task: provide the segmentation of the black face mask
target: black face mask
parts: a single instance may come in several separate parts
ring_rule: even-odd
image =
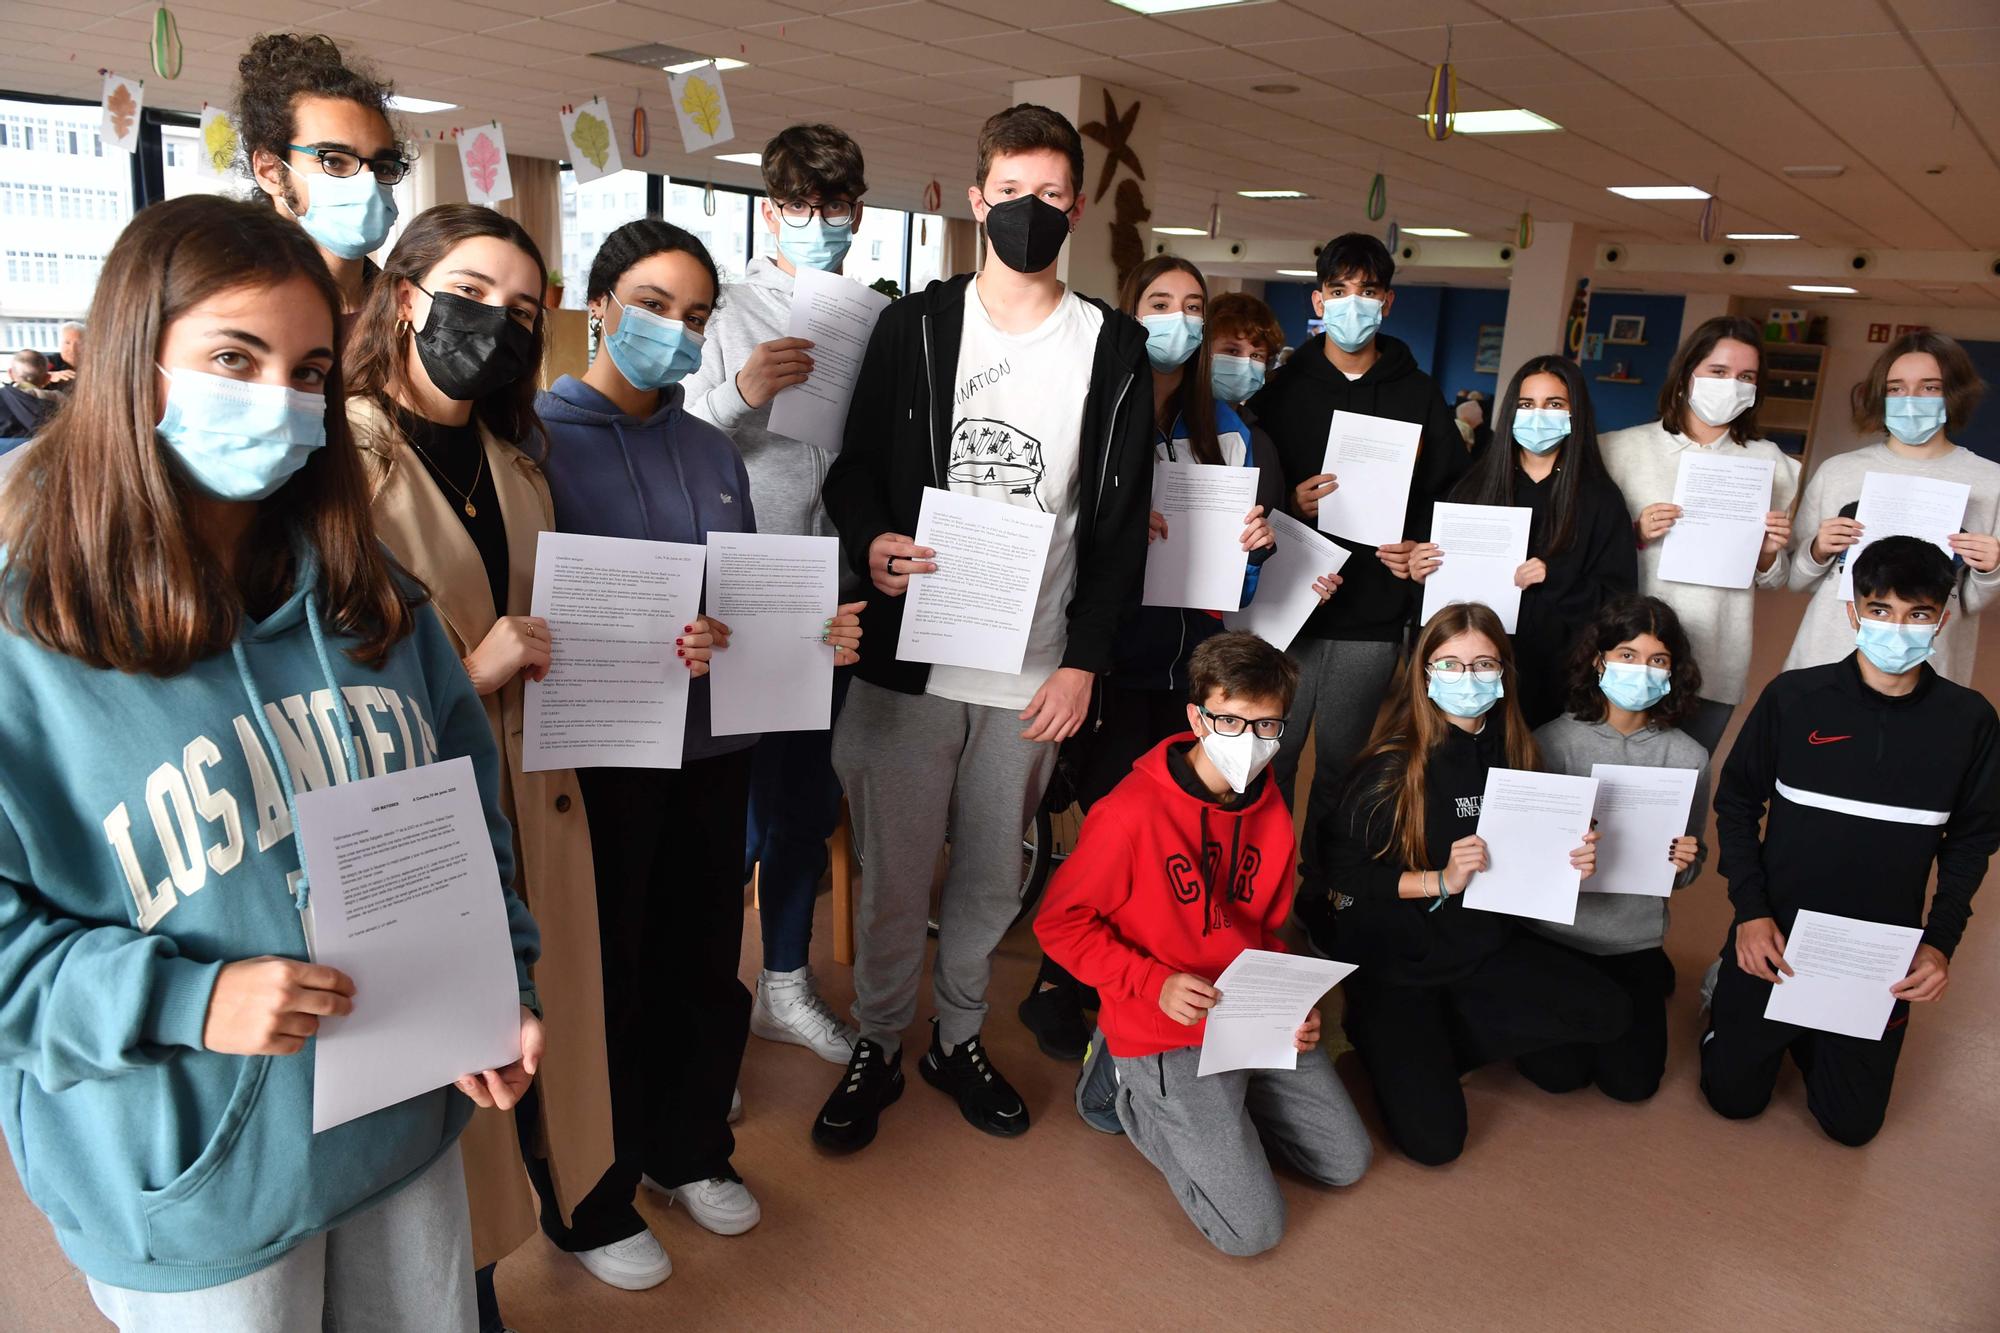
[[[1070,220],[1067,213],[1035,195],[1029,195],[990,206],[985,223],[988,240],[994,256],[1009,268],[1021,273],[1038,273],[1056,261],[1070,232]]]
[[[524,378],[531,372],[536,334],[516,321],[507,308],[487,305],[450,293],[429,293],[433,302],[424,326],[413,335],[421,361],[435,388],[455,401],[475,401]]]

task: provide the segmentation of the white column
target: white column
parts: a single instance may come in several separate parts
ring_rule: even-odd
[[[1515,371],[1533,356],[1565,352],[1565,335],[1576,298],[1579,279],[1592,277],[1595,266],[1596,233],[1575,223],[1555,222],[1536,224],[1533,246],[1517,252],[1513,263],[1498,379],[1503,392]]]
[[[1680,336],[1684,341],[1696,327],[1710,319],[1731,313],[1731,297],[1726,293],[1688,293],[1684,299],[1684,308]]]
[[[1021,81],[1012,85],[1013,103],[1030,102],[1046,106],[1066,116],[1083,133],[1086,209],[1064,252],[1057,273],[1077,291],[1116,303],[1122,273],[1149,255],[1151,205],[1164,164],[1158,145],[1167,107],[1162,99],[1085,77],[1069,77]],[[1143,180],[1124,159],[1108,177],[1104,171],[1108,148],[1083,128],[1096,122],[1117,142],[1117,121],[1131,115],[1136,104],[1137,113],[1123,142],[1145,172]]]

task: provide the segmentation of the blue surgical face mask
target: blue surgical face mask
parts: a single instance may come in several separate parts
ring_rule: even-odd
[[[1566,409],[1531,409],[1517,409],[1512,426],[1513,439],[1522,447],[1538,455],[1544,455],[1555,449],[1569,436],[1571,429],[1571,413]]]
[[[1891,675],[1902,675],[1916,668],[1933,655],[1937,625],[1899,625],[1871,620],[1861,620],[1856,633],[1857,648],[1879,669]]]
[[[1446,681],[1434,673],[1428,673],[1427,693],[1432,702],[1445,712],[1457,717],[1470,719],[1484,716],[1504,695],[1504,677],[1497,677],[1489,681],[1480,679],[1468,670],[1457,681]]]
[[[300,224],[323,249],[344,259],[360,259],[381,247],[399,214],[390,187],[378,184],[372,171],[365,168],[352,177],[337,177],[319,173],[310,175],[308,185],[310,196],[307,211],[297,217]]]
[[[853,221],[834,226],[816,214],[803,226],[794,226],[781,219],[778,230],[777,245],[784,257],[794,266],[830,271],[838,268],[851,247],[853,239]]]
[[[1219,354],[1211,357],[1211,386],[1214,397],[1219,401],[1234,405],[1244,403],[1261,389],[1265,382],[1265,363],[1253,358]]]
[[[649,391],[672,386],[699,367],[702,357],[703,335],[686,328],[684,322],[668,319],[646,310],[625,305],[613,293],[612,300],[618,303],[623,313],[618,328],[604,338],[604,346],[619,371],[634,388]]]
[[[1382,321],[1383,301],[1365,295],[1323,299],[1323,318],[1327,334],[1341,350],[1352,353],[1360,350],[1373,339]]]
[[[1637,663],[1608,663],[1604,665],[1599,677],[1600,690],[1610,702],[1620,708],[1633,713],[1644,713],[1651,709],[1671,692],[1671,674],[1668,669]]]
[[[1141,321],[1147,332],[1147,350],[1149,359],[1155,371],[1166,372],[1183,365],[1201,344],[1204,325],[1202,316],[1177,312],[1147,314]]]
[[[325,442],[325,396],[278,385],[250,382],[187,369],[162,369],[170,382],[165,408],[156,431],[184,466],[198,489],[218,500],[259,501],[275,493]]]
[[[1926,444],[1944,427],[1947,415],[1946,400],[1940,396],[1911,396],[1891,395],[1885,399],[1884,415],[1887,431],[1898,441],[1915,446]]]

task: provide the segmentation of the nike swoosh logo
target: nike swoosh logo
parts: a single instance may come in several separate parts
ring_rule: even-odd
[[[1809,744],[1816,745],[1824,745],[1853,739],[1851,735],[1829,736],[1822,736],[1815,730],[1808,737]]]
[[[853,1122],[845,1120],[837,1121],[823,1116],[820,1123],[832,1128],[845,1128],[850,1126]]]
[[[997,1114],[1004,1118],[1016,1118],[1024,1113],[1025,1107],[1011,1111],[998,1111]]]

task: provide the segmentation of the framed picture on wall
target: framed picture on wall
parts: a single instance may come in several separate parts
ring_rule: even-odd
[[[1629,315],[1612,315],[1604,341],[1616,345],[1640,345],[1644,343],[1645,316]]]
[[[1586,362],[1602,360],[1605,341],[1604,335],[1600,333],[1591,333],[1586,336],[1582,351],[1582,360]]]
[[[1475,373],[1497,374],[1500,364],[1504,325],[1494,324],[1482,324],[1479,328],[1473,369]]]

